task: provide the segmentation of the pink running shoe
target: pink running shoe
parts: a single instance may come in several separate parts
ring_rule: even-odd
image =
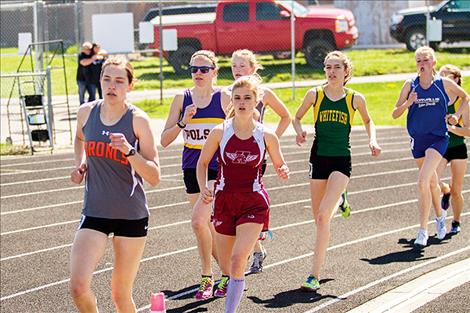
[[[221,280],[220,281],[214,294],[215,297],[225,297],[227,293],[227,289],[229,280],[229,277],[227,276],[222,276]]]
[[[194,297],[198,300],[204,300],[208,299],[212,297],[212,295],[214,284],[213,279],[210,277],[202,277],[199,289],[196,293]]]

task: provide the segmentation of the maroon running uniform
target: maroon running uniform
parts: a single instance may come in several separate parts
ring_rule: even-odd
[[[213,219],[213,223],[217,232],[226,235],[235,236],[236,232],[236,227],[241,224],[250,223],[263,224],[263,230],[267,230],[269,223],[269,199],[266,191],[263,185],[261,171],[266,152],[264,137],[264,125],[257,123],[250,138],[244,140],[240,139],[235,135],[233,127],[233,119],[229,119],[224,122],[223,127],[223,135],[219,146],[218,165],[219,163],[218,176],[215,185],[215,197]]]

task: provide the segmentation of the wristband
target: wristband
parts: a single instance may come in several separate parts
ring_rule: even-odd
[[[181,120],[176,123],[176,124],[179,128],[184,129],[186,127],[186,123],[185,125]]]

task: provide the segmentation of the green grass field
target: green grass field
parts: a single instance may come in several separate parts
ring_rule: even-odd
[[[385,49],[383,50],[350,50],[346,52],[352,60],[354,68],[354,76],[361,76],[396,73],[415,72],[414,54],[404,49]],[[135,86],[135,90],[148,90],[160,88],[159,75],[160,62],[158,58],[152,57],[142,57],[132,61],[138,81]],[[264,82],[274,82],[291,81],[291,65],[290,60],[274,60],[270,54],[258,57],[264,68],[261,72]],[[438,66],[448,63],[454,64],[463,69],[470,68],[470,59],[468,55],[470,48],[453,48],[437,52]],[[190,75],[178,75],[174,73],[172,68],[164,60],[163,69],[164,80],[162,88],[179,88],[188,86],[192,84]],[[22,56],[15,55],[17,48],[1,48],[0,67],[3,74],[16,72]],[[296,59],[296,81],[315,79],[320,79],[324,77],[323,71],[313,69],[305,63],[302,53],[298,53]],[[67,85],[69,94],[77,94],[77,87],[75,78],[78,59],[74,56],[67,56],[65,61]],[[226,57],[219,57],[220,66],[218,84],[223,86],[232,83],[230,64],[230,59]],[[63,72],[59,70],[52,71],[53,95],[65,95],[65,85]],[[2,79],[1,86],[1,98],[9,97],[13,79]],[[21,71],[31,71],[31,64],[28,59],[21,67]],[[57,56],[52,66],[59,66],[62,61]],[[66,53],[75,53],[74,47],[68,49]],[[17,96],[17,88],[12,95]]]
[[[368,109],[376,125],[383,125],[404,126],[406,122],[406,114],[397,120],[392,119],[391,115],[402,86],[404,82],[398,82],[377,83],[361,84],[351,84],[347,86],[363,94],[366,98]],[[159,105],[159,100],[147,100],[134,103],[148,113],[153,118],[166,119],[172,99],[168,98],[163,100],[163,105]],[[296,91],[295,100],[292,100],[292,94],[291,89],[276,89],[276,93],[286,105],[293,116],[301,103],[308,88],[298,88]],[[266,122],[276,123],[278,119],[277,115],[271,110],[267,110],[265,117]],[[313,112],[310,110],[303,119],[302,123],[313,123]],[[470,80],[464,80],[463,88],[468,91],[470,90]],[[354,120],[354,125],[361,125],[362,121],[358,113]]]

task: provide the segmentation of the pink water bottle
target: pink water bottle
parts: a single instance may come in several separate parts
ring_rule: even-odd
[[[151,294],[150,303],[150,313],[166,313],[165,296],[163,292],[159,292],[157,293],[153,293]]]

